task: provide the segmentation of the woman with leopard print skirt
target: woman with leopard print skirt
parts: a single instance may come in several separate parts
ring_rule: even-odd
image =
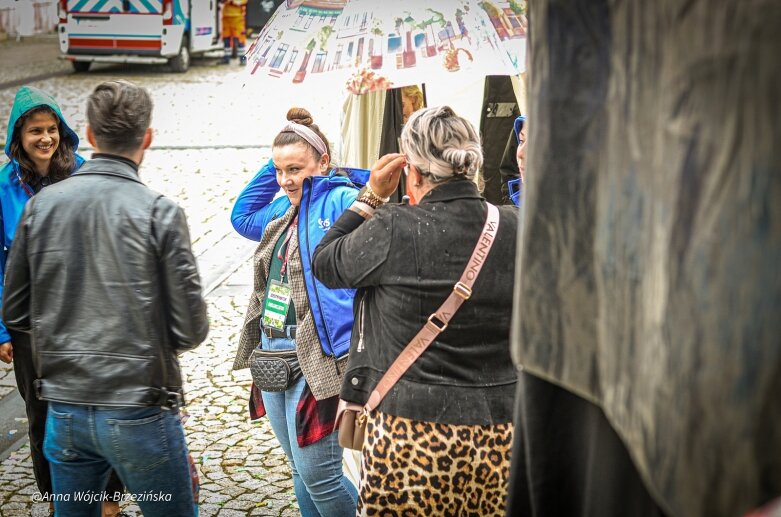
[[[441,334],[396,383],[369,418],[363,450],[358,514],[504,516],[513,430],[512,418],[516,375],[510,355],[509,340],[518,214],[516,207],[501,207],[498,232],[472,293]],[[385,155],[375,164],[367,187],[327,233],[314,253],[313,273],[330,288],[358,288],[349,361],[341,393],[342,399],[363,405],[386,370],[452,291],[473,251],[485,224],[487,207],[473,180],[483,161],[480,141],[474,126],[445,106],[416,111],[405,125],[401,137],[402,154]],[[396,187],[403,169],[418,205],[383,204]]]

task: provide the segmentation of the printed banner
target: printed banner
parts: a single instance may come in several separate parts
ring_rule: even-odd
[[[252,76],[274,78],[283,83],[300,84],[320,76],[332,81],[342,81],[348,91],[359,93],[420,83],[434,74],[466,73],[488,75],[516,75],[525,69],[526,1],[415,0],[289,0],[281,5],[248,51],[248,71]]]

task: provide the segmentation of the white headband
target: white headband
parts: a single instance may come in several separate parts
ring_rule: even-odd
[[[290,122],[284,126],[280,132],[293,132],[300,136],[310,144],[322,155],[327,154],[327,149],[324,142],[320,136],[307,126],[293,122]]]

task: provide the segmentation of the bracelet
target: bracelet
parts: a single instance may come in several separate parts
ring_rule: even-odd
[[[366,191],[370,196],[375,197],[380,200],[381,200],[382,203],[387,203],[390,199],[390,197],[381,197],[375,192],[373,190],[368,182],[367,181],[366,187]]]
[[[359,196],[355,201],[366,205],[372,209],[376,209],[383,204],[380,199],[375,197],[371,197],[366,194]]]
[[[354,211],[365,219],[368,219],[372,217],[375,209],[370,205],[361,201],[357,200],[350,206],[350,210]]]
[[[376,194],[367,184],[359,193],[357,197],[358,201],[365,203],[375,209],[381,205],[389,201],[390,197],[383,198]]]

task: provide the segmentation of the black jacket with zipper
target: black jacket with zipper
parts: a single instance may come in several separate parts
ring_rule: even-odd
[[[205,339],[208,331],[207,314],[184,213],[174,202],[147,188],[140,180],[134,163],[117,157],[98,155],[68,179],[48,187],[31,199],[25,207],[6,266],[3,318],[9,328],[31,333],[39,395],[41,399],[77,404],[113,406],[169,405],[183,383],[176,354],[195,347]]]
[[[314,254],[313,273],[327,286],[333,288],[360,288],[355,305],[355,319],[348,366],[341,393],[342,399],[363,404],[390,365],[449,295],[462,273],[476,245],[486,219],[487,207],[473,183],[464,179],[442,184],[427,194],[417,206],[401,205],[384,205],[367,221],[352,211],[346,211],[324,237]],[[512,422],[517,375],[510,357],[509,336],[512,310],[515,255],[518,226],[518,210],[514,207],[501,207],[498,234],[475,284],[471,298],[463,304],[448,326],[411,367],[377,408],[386,413],[412,419],[448,424],[483,425]]]

